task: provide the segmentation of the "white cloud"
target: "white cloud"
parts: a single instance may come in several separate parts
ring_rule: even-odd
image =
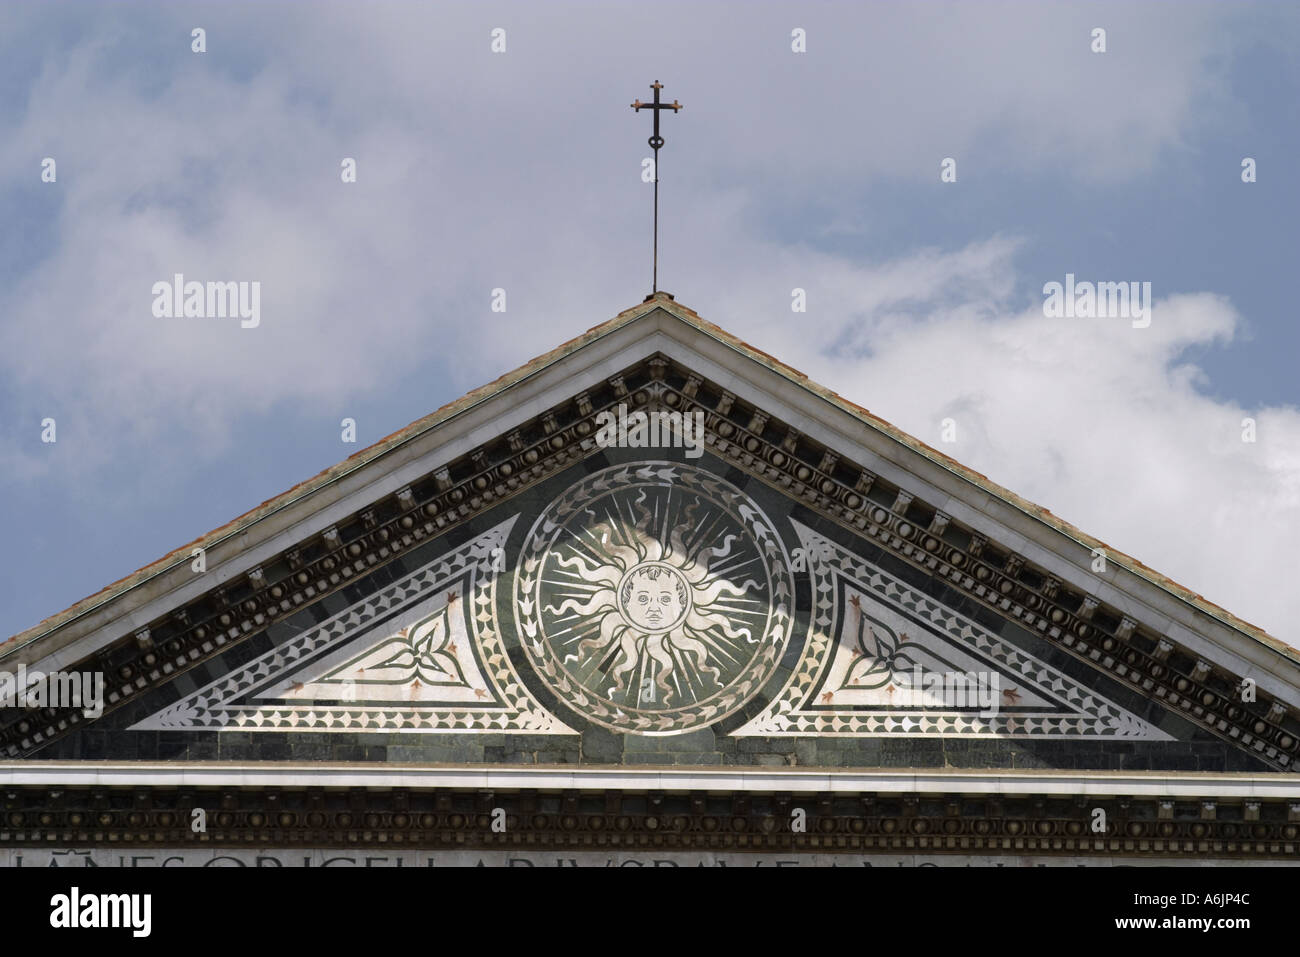
[[[998,293],[1012,282],[1014,244],[997,241],[937,257],[929,255],[856,271],[856,282],[847,282],[845,264],[809,255],[801,267],[811,286],[828,288],[893,289],[889,296],[877,296],[859,320],[848,320],[839,304],[819,306],[798,317],[773,307],[774,296],[760,293],[730,304],[734,314],[768,317],[739,323],[711,314],[742,337],[941,451],[1284,640],[1300,640],[1292,624],[1300,610],[1300,592],[1283,585],[1300,516],[1300,412],[1292,407],[1249,409],[1202,393],[1203,374],[1181,358],[1189,347],[1227,341],[1241,328],[1241,318],[1223,298],[1208,294],[1156,297],[1150,328],[1136,329],[1125,319],[1047,319],[1038,303],[1024,310],[1010,308]],[[961,302],[946,301],[953,284],[966,278],[974,261],[982,278]],[[848,349],[827,353],[825,342],[869,340],[869,357]],[[911,319],[890,310],[891,298],[907,297],[909,286],[914,303]],[[1257,442],[1242,442],[1242,419],[1257,419]],[[958,442],[941,442],[941,422],[955,418]]]

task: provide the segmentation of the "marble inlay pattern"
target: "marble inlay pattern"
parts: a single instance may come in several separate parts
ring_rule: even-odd
[[[494,614],[497,577],[505,568],[504,545],[515,516],[413,573],[133,726],[137,729],[181,729],[296,730],[358,732],[525,732],[531,734],[574,734],[572,730],[541,708],[526,690],[510,662]]]
[[[773,673],[790,639],[793,592],[788,557],[774,526],[752,499],[724,480],[691,465],[649,462],[606,468],[572,485],[542,512],[525,540],[516,581],[515,606],[518,634],[532,664],[548,687],[575,710],[609,729],[646,734],[677,734],[715,723],[745,704]]]
[[[1168,735],[1077,683],[1068,676],[877,569],[830,540],[791,519],[808,565],[813,599],[809,636],[802,656],[785,688],[761,714],[734,733],[738,736],[831,735],[837,736],[946,735],[1088,737],[1170,740]]]

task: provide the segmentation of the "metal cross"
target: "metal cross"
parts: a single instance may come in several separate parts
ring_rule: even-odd
[[[670,109],[676,112],[683,108],[675,99],[672,104],[660,103],[660,92],[662,85],[656,80],[651,86],[654,92],[654,99],[652,103],[643,103],[638,99],[631,106],[637,113],[643,108],[653,110],[653,133],[647,142],[655,152],[654,161],[654,221],[652,295],[657,291],[657,239],[659,162],[658,152],[665,142],[660,133],[659,127],[660,119],[660,111]]]

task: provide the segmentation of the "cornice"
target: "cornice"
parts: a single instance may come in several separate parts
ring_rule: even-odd
[[[755,786],[742,790],[719,769],[678,769],[671,773],[611,769],[389,768],[390,788],[365,787],[376,768],[141,768],[133,783],[85,784],[86,769],[30,766],[0,770],[3,785],[0,847],[266,848],[385,847],[400,849],[709,850],[771,850],[854,854],[881,852],[1172,858],[1294,862],[1300,849],[1300,803],[1269,783],[1281,776],[1150,776],[1083,773],[1066,781],[1066,775],[875,772],[857,774],[731,773]],[[107,781],[131,781],[132,775],[121,765],[99,769]],[[204,810],[205,828],[197,834],[192,825],[196,808]],[[1070,794],[1055,790],[1082,783],[1093,791]],[[175,784],[186,773],[198,784]],[[276,772],[293,783],[273,784]]]

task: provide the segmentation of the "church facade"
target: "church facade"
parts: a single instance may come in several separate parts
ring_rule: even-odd
[[[1300,854],[1300,653],[908,436],[659,294],[0,646],[0,670],[45,683],[45,698],[0,711],[0,863],[328,865],[552,864],[1290,863]],[[54,693],[58,676],[101,676],[99,708]]]

